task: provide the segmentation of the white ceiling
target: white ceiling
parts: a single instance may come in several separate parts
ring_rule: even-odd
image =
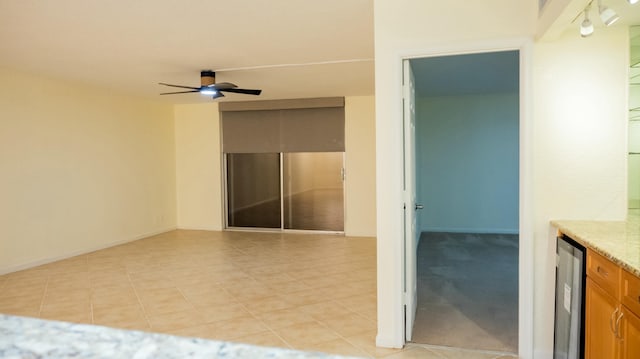
[[[161,82],[199,86],[199,72],[204,69],[217,70],[217,82],[228,81],[244,88],[260,88],[264,92],[258,97],[228,93],[222,101],[362,95],[374,95],[373,0],[107,0],[0,0],[0,65],[41,75],[111,89],[115,91],[175,103],[209,102],[210,98],[195,94],[159,96],[160,92],[173,91],[156,83]],[[577,34],[580,20],[572,21],[590,0],[571,0],[553,27],[557,33],[573,31]],[[607,4],[623,17],[617,26],[640,24],[640,4],[631,7],[625,0],[603,0]],[[590,14],[596,27],[601,26],[594,6]]]
[[[205,68],[217,71],[217,82],[228,81],[244,88],[260,88],[264,93],[258,97],[229,93],[224,100],[244,100],[358,95],[374,94],[373,0],[329,0],[317,1],[285,0],[68,0],[0,0],[0,66],[7,67],[55,78],[108,88],[119,92],[177,103],[207,102],[212,100],[197,94],[184,94],[160,97],[158,93],[172,90],[156,83],[163,82],[199,87],[199,72]]]

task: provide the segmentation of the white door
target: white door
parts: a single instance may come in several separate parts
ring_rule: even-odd
[[[404,230],[405,280],[404,287],[405,309],[405,341],[411,341],[417,303],[417,247],[416,210],[422,207],[416,203],[415,151],[415,98],[414,77],[409,60],[404,60],[403,67],[403,94],[404,152],[404,219],[405,223]]]

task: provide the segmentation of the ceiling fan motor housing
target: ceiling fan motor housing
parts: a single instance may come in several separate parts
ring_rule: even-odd
[[[208,86],[215,84],[215,72],[210,70],[205,70],[201,71],[201,86],[205,87]]]

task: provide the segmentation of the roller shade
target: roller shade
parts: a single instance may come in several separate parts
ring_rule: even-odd
[[[220,103],[222,122],[222,132],[223,152],[228,153],[265,153],[288,152],[344,152],[344,98],[331,98],[327,99],[269,101],[261,101],[242,103]],[[304,108],[305,104],[313,107]],[[288,107],[277,109],[274,107]]]

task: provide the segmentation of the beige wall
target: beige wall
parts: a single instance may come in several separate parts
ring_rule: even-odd
[[[223,228],[223,207],[221,175],[220,127],[217,103],[212,104],[176,105],[175,111],[176,153],[178,213],[178,228],[219,230]],[[345,125],[346,157],[345,162],[347,177],[345,193],[346,210],[345,233],[350,236],[375,236],[375,134],[374,99],[372,95],[363,97],[347,97],[345,108]]]
[[[355,96],[345,98],[345,137],[346,155],[345,162],[346,173],[345,192],[345,233],[350,236],[376,236],[376,210],[377,206],[376,195],[376,149],[375,145],[376,133],[375,123],[376,119],[375,106],[375,98],[371,96]]]
[[[68,83],[0,68],[0,203],[0,273],[7,272],[131,240],[175,228],[175,168],[172,106],[115,95],[107,90]]]
[[[204,104],[176,105],[174,110],[175,122],[177,206],[177,223],[179,228],[214,230],[219,230],[223,229],[220,129],[220,121],[217,102]]]
[[[178,227],[217,230],[223,229],[220,138],[217,103],[173,106],[162,104],[115,95],[106,90],[61,82],[0,68],[3,85],[0,89],[0,164],[0,195],[3,204],[0,209],[0,274],[158,233]],[[346,191],[347,210],[346,235],[375,236],[375,177],[373,96],[347,98],[347,160],[347,171],[350,175]]]
[[[534,165],[535,221],[536,255],[535,310],[537,322],[535,335],[536,358],[551,358],[553,346],[553,323],[555,267],[555,230],[548,225],[551,219],[622,220],[626,217],[626,187],[627,101],[628,33],[625,27],[599,28],[592,37],[583,40],[576,31],[570,31],[554,41],[537,43],[535,47],[534,68],[534,136],[535,140]]]

